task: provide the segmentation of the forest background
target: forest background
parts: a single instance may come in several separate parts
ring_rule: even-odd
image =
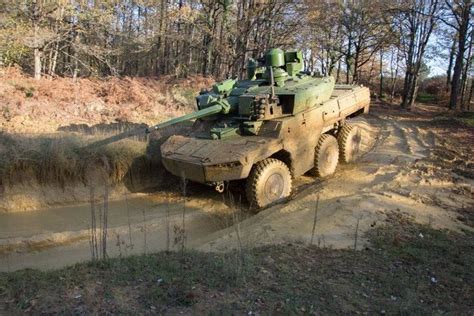
[[[65,0],[47,1],[42,0],[10,1],[1,0],[0,5],[0,70],[16,66],[36,79],[63,77],[159,77],[165,75],[180,78],[198,74],[218,80],[228,77],[242,77],[245,71],[245,60],[250,57],[258,57],[271,47],[294,48],[303,50],[307,70],[334,76],[339,83],[358,83],[368,85],[376,96],[395,102],[408,110],[416,100],[442,102],[452,110],[470,110],[473,94],[473,6],[470,0],[274,0],[134,0],[92,1]]]

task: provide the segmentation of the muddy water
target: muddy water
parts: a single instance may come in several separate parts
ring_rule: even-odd
[[[31,212],[0,213],[0,239],[8,239],[22,237],[26,238],[42,234],[69,231],[78,231],[88,229],[91,223],[91,215],[90,211],[91,207],[88,203],[83,205],[78,205],[44,209]],[[156,202],[152,195],[143,195],[124,200],[109,202],[109,213],[108,224],[111,228],[123,225],[129,221],[133,224],[143,221],[143,210],[147,211],[147,216],[151,218],[159,218],[165,215],[160,209],[160,203]]]
[[[175,239],[183,225],[183,213],[187,248],[192,246],[194,242],[210,234],[233,224],[237,219],[230,208],[225,204],[220,196],[209,190],[207,198],[198,194],[193,198],[174,198],[173,203],[164,203],[168,199],[159,193],[139,196],[118,201],[109,201],[108,216],[108,255],[112,257],[146,253],[169,249],[174,250],[182,245]],[[41,210],[25,213],[8,213],[0,214],[0,271],[12,271],[24,268],[32,268],[47,269],[56,268],[91,259],[90,245],[91,205],[80,205]]]

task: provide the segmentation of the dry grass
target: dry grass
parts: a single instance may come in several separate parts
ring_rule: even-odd
[[[75,134],[61,134],[38,136],[30,136],[2,133],[0,137],[0,183],[5,187],[21,184],[26,185],[33,183],[43,185],[54,185],[62,187],[69,183],[81,183],[85,185],[97,180],[106,181],[112,185],[122,182],[135,160],[145,154],[146,146],[145,142],[132,139],[128,139],[92,150],[83,150],[85,145],[98,139],[97,137],[86,137]]]

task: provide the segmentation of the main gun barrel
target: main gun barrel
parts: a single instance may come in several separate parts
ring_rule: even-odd
[[[147,128],[145,132],[150,133],[155,130],[158,130],[178,123],[201,118],[214,115],[219,113],[223,111],[223,105],[219,104],[214,105],[210,106],[189,114],[163,122],[153,126]],[[143,129],[134,129],[136,130],[127,131],[123,133],[101,140],[95,142],[85,146],[83,149],[89,150],[115,142],[131,137],[143,135]]]
[[[146,133],[150,133],[153,131],[161,129],[178,123],[201,118],[213,115],[222,112],[223,106],[219,104],[216,104],[211,106],[186,115],[169,120],[150,127],[146,129]]]

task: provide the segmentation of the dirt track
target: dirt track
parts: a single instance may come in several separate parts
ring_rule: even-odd
[[[466,178],[440,166],[444,159],[438,155],[441,146],[456,156],[456,150],[450,149],[448,145],[434,133],[420,128],[416,122],[406,121],[398,117],[376,113],[367,119],[370,124],[360,123],[366,134],[374,137],[374,143],[365,145],[371,148],[358,164],[341,166],[335,176],[330,179],[310,184],[295,196],[292,201],[266,210],[239,224],[240,238],[245,247],[257,244],[278,243],[292,240],[311,241],[315,215],[317,216],[313,242],[324,247],[345,248],[354,246],[362,233],[375,226],[382,224],[388,213],[401,213],[413,218],[418,222],[431,225],[436,228],[443,228],[457,230],[470,228],[461,222],[458,212],[474,208],[473,192],[474,182],[472,178]],[[205,250],[223,249],[236,246],[236,228],[229,228],[227,234],[219,233],[209,237],[207,242],[198,248]],[[317,215],[315,211],[318,195],[320,199]],[[361,247],[364,243],[358,240],[357,247]],[[469,169],[469,162],[465,162]]]
[[[368,151],[357,164],[341,165],[335,176],[329,179],[319,180],[306,176],[297,179],[298,186],[293,197],[290,201],[264,210],[257,215],[233,211],[218,194],[200,186],[192,187],[190,197],[186,203],[185,227],[187,247],[210,251],[219,251],[235,247],[292,241],[309,242],[312,238],[316,201],[320,197],[313,242],[323,247],[345,248],[364,245],[363,233],[375,225],[381,225],[389,213],[403,213],[422,223],[453,230],[470,229],[472,214],[468,211],[474,208],[472,155],[472,145],[461,146],[460,140],[472,140],[472,129],[462,129],[463,135],[450,134],[441,121],[433,121],[429,109],[415,114],[406,114],[378,108],[367,119],[356,123],[361,126],[368,141],[364,144]],[[5,214],[10,223],[0,237],[0,266],[2,271],[27,267],[48,268],[57,267],[88,259],[90,255],[86,216],[75,224],[68,225],[68,231],[64,232],[64,224],[60,220],[56,226],[37,228],[37,234],[10,235],[8,230],[15,231],[14,223],[27,214]],[[111,227],[109,233],[109,254],[114,255],[149,252],[174,247],[174,230],[182,226],[182,201],[177,200],[170,208],[164,201],[168,198],[164,193],[157,193],[145,198],[150,201],[143,217],[142,212],[134,210],[135,216],[121,216]],[[452,142],[446,142],[446,133],[453,137]],[[88,215],[89,207],[84,206],[81,212]],[[64,216],[57,209],[54,216]],[[170,216],[164,215],[171,208]],[[28,223],[23,228],[28,231]]]

